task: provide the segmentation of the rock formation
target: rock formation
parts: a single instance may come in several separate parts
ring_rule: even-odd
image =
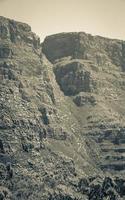
[[[0,200],[33,200],[107,200],[105,199],[116,200],[125,199],[125,118],[125,108],[124,104],[125,98],[125,42],[119,40],[109,39],[84,33],[62,33],[46,37],[42,45],[38,36],[32,32],[29,25],[11,20],[0,16]]]

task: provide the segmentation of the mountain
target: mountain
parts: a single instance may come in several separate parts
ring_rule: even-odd
[[[125,106],[125,41],[104,38],[99,36],[93,36],[84,32],[76,33],[61,33],[46,37],[43,43],[41,43],[39,37],[31,31],[31,27],[26,24],[2,17],[0,17],[0,200],[88,200],[119,200],[125,199]]]

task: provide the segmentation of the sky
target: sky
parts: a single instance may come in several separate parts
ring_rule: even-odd
[[[27,23],[32,27],[33,32],[40,36],[42,42],[46,36],[57,33],[62,32],[81,32],[81,31],[93,34],[94,35],[99,35],[111,38],[121,39],[125,40],[125,0],[0,0],[0,16],[2,16],[10,18]]]

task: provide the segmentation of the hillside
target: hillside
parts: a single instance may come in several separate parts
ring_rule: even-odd
[[[32,32],[29,25],[2,17],[0,18],[0,111],[0,200],[28,200],[96,200],[107,199],[116,200],[125,199],[125,122],[125,108],[124,104],[125,98],[125,42],[120,40],[109,39],[84,33],[61,33],[46,37],[42,45],[38,36]]]

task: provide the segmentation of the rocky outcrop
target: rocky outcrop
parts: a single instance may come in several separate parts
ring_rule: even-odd
[[[93,177],[90,179],[81,179],[78,186],[80,191],[87,195],[89,197],[87,198],[92,200],[97,199],[103,199],[120,200],[123,195],[124,195],[119,189],[119,183],[121,180],[122,179],[117,178],[115,179],[109,178],[111,177],[106,177],[102,179],[102,177]],[[123,187],[124,189],[124,184],[121,186]],[[122,180],[122,183],[125,181],[123,180]]]
[[[83,93],[78,94],[80,95],[75,96],[73,100],[75,104],[79,107],[87,105],[91,106],[95,106],[96,104],[96,98],[93,96],[89,94]]]
[[[8,46],[10,45],[4,44],[0,46],[0,57],[1,59],[6,58],[4,59],[8,58],[12,58],[12,51],[10,47]]]
[[[78,61],[73,60],[72,62],[62,65],[56,65],[55,69],[54,70],[56,77],[56,79],[65,95],[69,96],[71,95],[75,95],[83,91],[84,92],[89,92],[93,89],[90,87],[94,86],[90,83],[92,83],[90,72],[86,70],[85,65],[81,63]]]
[[[57,34],[50,36],[46,37],[46,38],[43,44],[43,51],[46,55],[49,60],[53,62],[54,62],[58,59],[69,56],[73,59],[80,59],[91,60],[95,63],[100,66],[103,65],[110,65],[111,63],[119,66],[123,66],[124,68],[124,42],[119,40],[114,40],[108,39],[98,36],[93,36],[89,34],[83,33],[85,32],[82,32],[78,33],[65,33]]]
[[[0,43],[4,44],[3,43],[3,41],[10,43],[8,42],[10,42],[18,44],[27,44],[28,46],[32,46],[37,49],[40,45],[40,41],[39,37],[35,36],[37,35],[31,32],[31,27],[28,25],[24,23],[17,22],[13,20],[7,19],[3,17],[0,17]]]

